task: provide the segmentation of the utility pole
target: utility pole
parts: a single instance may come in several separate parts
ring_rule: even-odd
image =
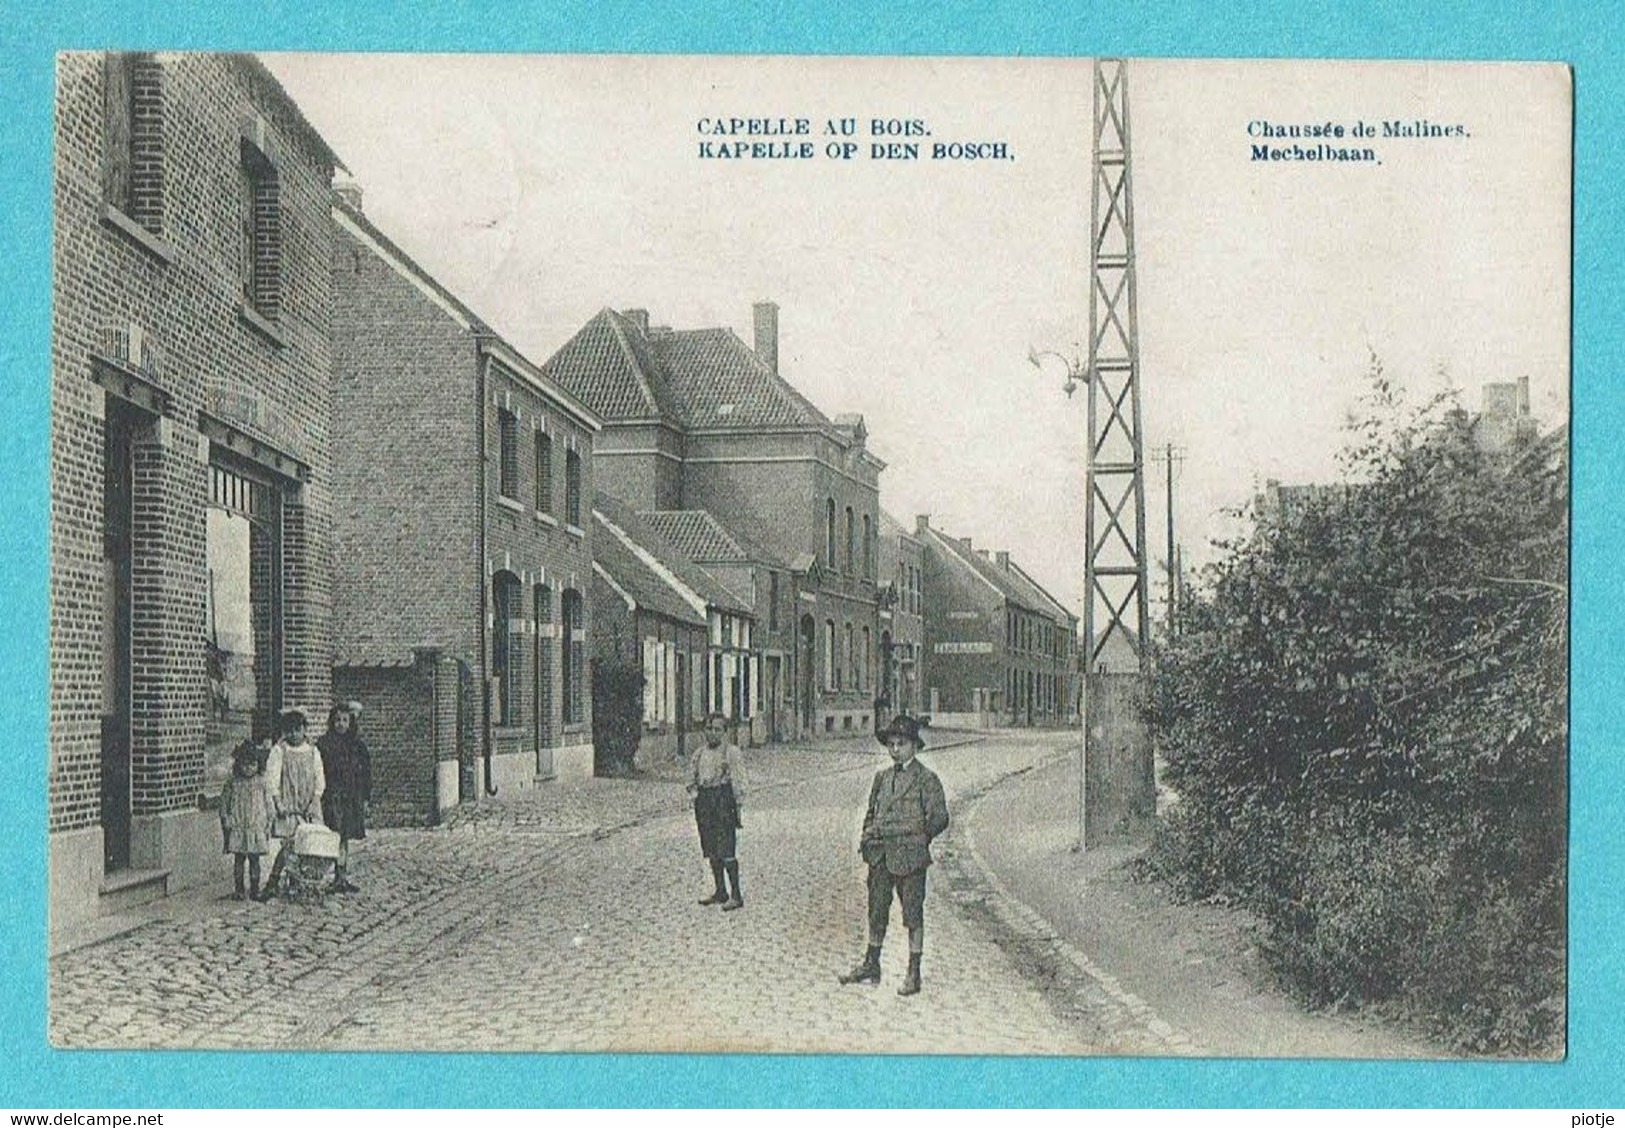
[[[1141,705],[1149,671],[1147,553],[1130,131],[1125,62],[1120,59],[1096,59],[1093,69],[1089,338],[1085,362],[1050,351],[1029,350],[1029,362],[1041,368],[1044,357],[1058,358],[1068,368],[1064,389],[1069,396],[1081,384],[1087,384],[1085,599],[1082,647],[1084,727],[1079,776],[1079,849],[1087,850],[1107,840],[1145,840],[1155,814],[1154,767]]]
[[[1086,477],[1086,606],[1085,728],[1080,783],[1080,849],[1087,850],[1110,840],[1146,840],[1156,813],[1153,757],[1142,708],[1149,671],[1148,599],[1144,470],[1131,137],[1126,64],[1122,59],[1096,59],[1093,69],[1093,142],[1090,261],[1090,332],[1087,356],[1089,446]]]
[[[1144,483],[1131,154],[1126,67],[1121,59],[1100,59],[1094,63],[1094,110],[1090,269],[1090,335],[1087,355],[1089,452],[1087,475],[1086,634],[1089,644],[1088,669],[1146,670],[1148,661]],[[1128,648],[1106,651],[1114,636]]]
[[[1176,629],[1176,611],[1178,599],[1179,567],[1176,558],[1176,547],[1174,525],[1174,494],[1175,464],[1183,462],[1185,456],[1183,447],[1177,447],[1170,443],[1159,448],[1166,461],[1166,540],[1167,552],[1166,561],[1167,583],[1167,634],[1171,639]]]

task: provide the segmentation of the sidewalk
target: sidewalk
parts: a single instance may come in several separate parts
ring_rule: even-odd
[[[1443,1056],[1443,1051],[1372,1015],[1306,1010],[1277,987],[1252,936],[1254,921],[1241,909],[1209,904],[1175,904],[1159,886],[1135,881],[1130,864],[1142,851],[1134,846],[1110,846],[1077,853],[1075,767],[1063,760],[1011,779],[971,799],[965,822],[968,860],[996,889],[1016,943],[1027,949],[1037,974],[1098,988],[1163,1040],[1168,1053],[1203,1056],[1425,1059]]]

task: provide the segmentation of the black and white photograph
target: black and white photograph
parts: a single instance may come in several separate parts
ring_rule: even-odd
[[[1099,58],[84,52],[57,55],[54,118],[49,465],[48,1038],[55,1048],[1563,1060],[1568,1047],[1571,72],[1559,64]]]

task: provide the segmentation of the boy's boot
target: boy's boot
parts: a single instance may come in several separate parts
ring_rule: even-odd
[[[920,969],[922,953],[912,951],[909,956],[908,969],[903,982],[898,991],[899,996],[907,996],[918,994],[921,989],[921,982]]]
[[[732,911],[741,908],[743,904],[738,861],[730,859],[724,863],[725,868],[733,894],[722,906],[723,911]]]
[[[881,947],[875,944],[870,944],[863,959],[848,972],[839,977],[839,982],[844,985],[859,983],[878,983],[881,976],[880,961]]]
[[[233,871],[234,881],[234,888],[233,899],[241,901],[245,895],[244,873],[245,861],[240,855],[235,862]]]
[[[711,860],[710,865],[714,881],[714,892],[709,898],[701,899],[699,903],[703,905],[723,904],[729,900],[724,880],[724,866],[720,860]]]

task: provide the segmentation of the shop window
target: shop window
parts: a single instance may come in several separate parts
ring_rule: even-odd
[[[274,716],[281,707],[282,591],[281,533],[283,496],[277,487],[232,464],[210,466],[210,495],[206,515],[205,661],[209,701],[204,738],[204,794],[217,795],[230,771],[232,750],[240,741],[271,733]]]

